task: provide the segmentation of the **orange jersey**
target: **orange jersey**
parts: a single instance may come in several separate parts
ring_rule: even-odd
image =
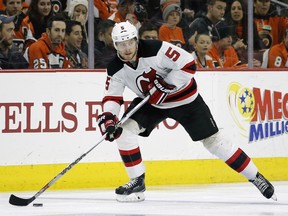
[[[5,10],[6,7],[5,6],[3,3],[3,0],[1,0],[0,3],[0,10]]]
[[[281,43],[282,40],[285,35],[285,31],[288,27],[288,18],[284,17],[274,16],[275,17],[271,17],[268,19],[257,19],[255,18],[254,20],[256,24],[257,30],[260,37],[261,38],[260,34],[262,30],[268,29],[266,30],[270,32],[270,33],[265,35],[262,39],[266,49],[273,47],[271,46]]]
[[[108,19],[112,20],[117,23],[121,22],[125,22],[126,21],[126,17],[123,18],[119,12],[117,11],[118,12],[114,12],[110,17],[109,15]]]
[[[183,34],[182,28],[176,26],[174,29],[170,28],[165,24],[163,24],[159,29],[159,38],[160,40],[168,42],[173,44],[179,47],[183,47],[185,44],[185,40]]]
[[[64,42],[63,42],[59,45],[53,49],[52,48],[51,42],[46,33],[43,33],[41,38],[40,38],[34,43],[26,50],[25,56],[29,63],[29,68],[38,69],[59,68],[68,68],[70,67],[68,61],[65,49]]]
[[[26,49],[28,47],[37,40],[34,36],[35,32],[34,27],[32,23],[30,20],[29,16],[26,16],[23,20],[20,26],[18,31],[15,31],[15,38],[18,39],[22,39],[24,44],[24,49]]]
[[[117,7],[117,2],[100,0],[94,0],[94,4],[95,6],[99,11],[99,17],[102,19],[106,19],[114,13],[112,12],[116,12],[117,10],[116,5]]]
[[[282,41],[282,43],[275,45],[274,46],[270,48],[268,58],[268,68],[287,68],[288,66],[288,52],[286,47],[284,43]]]
[[[215,68],[239,68],[246,67],[246,65],[242,64],[238,57],[237,53],[233,47],[231,45],[226,51],[225,49],[224,53],[222,57],[218,54],[218,51],[215,45],[216,44],[213,44],[210,50],[207,55],[208,55],[211,57]]]
[[[213,65],[213,60],[210,56],[206,55],[205,56],[205,61],[204,63],[199,60],[197,55],[195,51],[193,53],[192,51],[192,56],[194,57],[196,65],[197,65],[197,68],[215,68],[214,63]]]

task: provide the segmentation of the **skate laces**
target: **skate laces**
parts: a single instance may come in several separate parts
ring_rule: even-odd
[[[253,183],[263,194],[265,191],[269,186],[265,179],[260,175],[259,175],[254,179]]]
[[[253,183],[262,194],[262,195],[268,199],[272,198],[275,201],[277,201],[277,198],[274,192],[274,188],[272,184],[262,175],[259,173],[257,173],[256,177],[252,180],[248,180],[252,183]]]
[[[138,178],[134,178],[136,179],[133,179],[121,187],[123,187],[127,189],[132,188],[136,185],[137,185],[138,181]]]

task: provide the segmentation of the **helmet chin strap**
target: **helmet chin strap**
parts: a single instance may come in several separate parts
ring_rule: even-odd
[[[138,43],[135,45],[137,46],[134,54],[131,58],[132,59],[127,60],[123,59],[119,53],[117,49],[117,55],[120,59],[121,61],[126,62],[131,62],[132,60],[136,55],[138,51]]]

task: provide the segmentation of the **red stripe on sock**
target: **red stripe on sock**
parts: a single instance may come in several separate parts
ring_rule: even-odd
[[[248,157],[239,169],[235,170],[240,173],[241,172],[246,168],[251,160],[249,157]]]
[[[137,160],[132,162],[127,163],[123,163],[125,164],[125,167],[130,167],[140,164],[142,162],[142,158],[141,158]]]
[[[242,151],[239,147],[237,150],[226,162],[228,165],[232,164],[239,156],[242,152]]]
[[[139,152],[140,150],[138,146],[136,149],[128,150],[119,150],[120,154],[123,155],[131,155]]]

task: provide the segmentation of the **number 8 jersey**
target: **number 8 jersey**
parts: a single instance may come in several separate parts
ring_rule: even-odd
[[[105,111],[109,111],[117,115],[119,114],[120,106],[123,102],[123,93],[126,86],[139,97],[143,98],[146,94],[148,85],[157,77],[161,77],[169,84],[176,86],[176,90],[168,95],[164,101],[161,104],[152,106],[163,109],[175,107],[190,103],[196,98],[198,94],[196,81],[194,79],[194,75],[196,71],[196,67],[194,59],[192,55],[183,49],[164,41],[148,40],[139,40],[136,62],[124,62],[117,56],[108,64],[107,73],[108,73],[103,101]]]

